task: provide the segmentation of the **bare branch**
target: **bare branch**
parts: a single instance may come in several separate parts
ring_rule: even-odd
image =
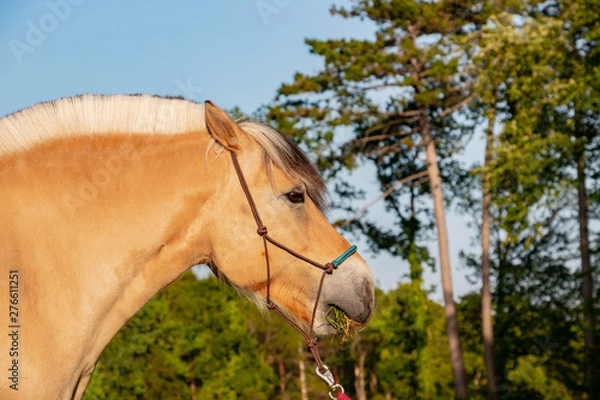
[[[386,155],[390,153],[398,153],[402,151],[402,148],[397,144],[393,144],[391,145],[386,146],[379,148],[378,148],[365,154],[365,157],[370,158],[374,156],[376,156],[380,157],[384,155]]]
[[[392,82],[390,83],[386,83],[374,84],[370,86],[351,85],[349,83],[348,86],[350,89],[364,91],[382,89],[380,88],[395,87],[399,87],[399,84],[396,82]]]
[[[444,110],[437,116],[437,118],[441,118],[461,108],[469,103],[473,100],[478,96],[478,92],[473,92],[473,93],[455,105]]]
[[[340,226],[345,226],[356,219],[365,212],[366,212],[368,208],[372,206],[376,203],[390,195],[396,188],[405,183],[422,177],[427,175],[429,173],[425,170],[420,172],[401,179],[395,183],[390,187],[376,199],[367,204],[360,209],[354,214],[343,222]]]
[[[382,140],[388,139],[395,135],[392,134],[380,134],[382,135],[369,136],[361,138],[355,139],[354,142],[368,142]]]

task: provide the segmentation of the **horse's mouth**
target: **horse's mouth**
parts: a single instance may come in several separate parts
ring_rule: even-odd
[[[354,336],[359,330],[362,324],[356,322],[351,319],[345,311],[336,305],[330,304],[326,315],[326,319],[328,324],[335,330],[335,334],[341,334],[344,338],[348,338]]]

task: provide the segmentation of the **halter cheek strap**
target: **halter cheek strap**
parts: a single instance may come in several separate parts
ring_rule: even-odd
[[[355,244],[334,260],[325,264],[320,263],[302,255],[270,237],[267,228],[263,223],[235,153],[230,151],[230,153],[233,165],[250,208],[257,225],[257,234],[263,239],[267,279],[266,292],[266,302],[267,308],[274,311],[283,319],[295,328],[304,338],[314,358],[317,365],[316,374],[329,385],[329,396],[333,399],[342,398],[344,391],[343,387],[335,382],[333,375],[327,366],[323,364],[317,346],[317,341],[313,330],[319,302],[322,292],[325,275],[330,274],[357,251]],[[268,242],[283,250],[289,254],[324,271],[320,279],[317,293],[308,330],[306,331],[297,323],[282,311],[280,307],[271,300],[270,291],[271,274],[270,267],[270,262],[268,250]]]

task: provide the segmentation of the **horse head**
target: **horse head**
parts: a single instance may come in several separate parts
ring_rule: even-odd
[[[208,102],[204,105],[207,130],[220,150],[231,153],[233,161],[226,176],[219,203],[220,210],[215,210],[212,228],[212,246],[211,265],[216,274],[255,299],[268,299],[306,325],[313,324],[314,332],[320,335],[334,333],[336,329],[329,314],[332,308],[355,324],[364,324],[370,319],[374,304],[374,282],[368,267],[361,256],[348,251],[350,245],[327,220],[325,215],[327,192],[324,182],[313,165],[297,145],[276,131],[264,125],[248,122],[236,123],[221,109]],[[327,274],[320,285],[324,269]],[[236,172],[235,162],[240,166]],[[330,263],[337,258],[339,263]]]

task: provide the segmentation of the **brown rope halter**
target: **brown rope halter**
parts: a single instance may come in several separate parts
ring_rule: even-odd
[[[344,393],[343,387],[335,382],[333,375],[329,369],[322,361],[318,350],[316,338],[313,331],[316,314],[323,287],[324,279],[327,274],[331,274],[347,259],[356,252],[356,246],[352,246],[340,256],[331,262],[324,264],[315,261],[300,254],[270,237],[267,228],[263,223],[235,153],[230,151],[232,162],[240,183],[249,205],[257,226],[257,234],[263,239],[267,279],[266,292],[266,304],[268,309],[274,311],[284,320],[292,326],[304,337],[305,341],[313,356],[317,365],[315,373],[328,384],[330,390],[329,394],[332,399],[336,399],[332,393],[339,392]],[[309,327],[307,331],[281,310],[281,308],[272,301],[270,295],[270,285],[271,281],[270,274],[270,263],[268,249],[268,243],[270,243],[291,255],[305,262],[323,270],[319,283],[318,289]]]

